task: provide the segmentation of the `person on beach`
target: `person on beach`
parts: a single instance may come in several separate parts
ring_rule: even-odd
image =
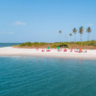
[[[46,48],[49,49],[49,46]]]
[[[73,48],[71,48],[70,52],[74,51],[73,50]]]
[[[67,49],[65,47],[64,52],[67,52]]]
[[[80,54],[82,51],[80,47],[79,52]]]
[[[37,45],[36,50],[38,50],[38,46]]]

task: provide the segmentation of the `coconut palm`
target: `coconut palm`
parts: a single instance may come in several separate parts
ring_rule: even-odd
[[[91,28],[89,26],[87,29],[88,37],[88,42],[89,40],[89,33],[91,32]]]
[[[82,35],[84,30],[82,26],[79,28],[80,38],[81,42],[82,40]]]
[[[60,35],[60,43],[61,41],[61,35],[62,31],[61,30],[59,31]]]
[[[73,30],[74,36],[74,40],[76,43],[76,39],[75,35],[77,31],[75,27]]]
[[[70,38],[70,42],[71,42],[71,38],[72,34],[71,33],[69,34]]]

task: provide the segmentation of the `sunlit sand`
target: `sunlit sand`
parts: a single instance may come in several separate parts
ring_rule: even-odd
[[[42,49],[37,50],[35,49],[28,49],[20,48],[6,47],[2,47],[4,48],[0,48],[0,56],[40,56],[53,57],[68,58],[80,58],[84,59],[82,58],[87,59],[96,59],[96,50],[89,50],[88,48],[87,53],[78,53],[74,52],[74,48],[72,52],[70,52],[70,49],[67,49],[67,52],[63,52],[63,48],[61,52],[58,52],[57,49],[50,49],[51,51],[50,52],[46,52],[47,49],[43,49],[46,51],[44,52],[42,52]]]

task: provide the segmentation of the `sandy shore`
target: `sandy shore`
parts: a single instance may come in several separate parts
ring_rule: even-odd
[[[60,52],[59,52],[55,49],[51,49],[51,52],[42,52],[42,49],[39,49],[38,51],[35,49],[28,49],[20,48],[6,47],[2,47],[4,48],[0,48],[0,56],[42,56],[46,57],[44,56],[48,57],[52,57],[67,58],[76,58],[91,59],[96,59],[96,50],[87,50],[87,53],[77,53],[73,51],[74,52],[70,52],[70,50],[69,48],[67,52],[62,52],[64,51]]]

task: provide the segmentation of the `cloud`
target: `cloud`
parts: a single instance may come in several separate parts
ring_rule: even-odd
[[[0,33],[5,34],[14,34],[14,32],[5,32],[3,31]]]
[[[8,34],[14,34],[14,32],[8,32]]]
[[[25,25],[27,24],[19,21],[16,22],[12,24],[15,25]]]
[[[7,33],[3,31],[2,31],[1,33]]]
[[[86,24],[92,26],[94,24],[91,23]]]

